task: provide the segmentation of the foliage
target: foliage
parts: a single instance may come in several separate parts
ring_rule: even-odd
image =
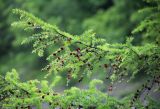
[[[63,94],[58,93],[54,91],[52,86],[48,84],[48,81],[44,80],[39,81],[37,80],[32,80],[25,82],[20,82],[20,77],[19,79],[18,74],[15,69],[12,69],[12,71],[7,73],[4,79],[1,75],[0,80],[0,84],[2,85],[1,89],[3,88],[3,90],[1,90],[1,92],[0,101],[1,99],[0,105],[2,109],[10,109],[17,108],[15,109],[24,108],[31,109],[32,107],[36,107],[40,109],[44,107],[45,104],[48,108],[60,108],[69,109],[74,108],[74,109],[78,108],[93,109],[99,108],[97,109],[120,109],[129,108],[128,101],[127,99],[121,100],[121,102],[117,100],[112,97],[107,95],[96,89],[96,83],[102,83],[102,81],[98,80],[92,80],[90,84],[90,88],[86,90],[81,89],[74,87],[68,90],[65,90]],[[150,109],[153,109],[157,104],[152,105],[151,103]],[[143,106],[139,105],[138,105],[140,109],[143,109]],[[53,80],[57,82],[57,79]]]
[[[12,16],[11,11],[14,8],[19,8],[27,11],[43,19],[51,24],[55,24],[63,30],[65,30],[71,33],[78,34],[82,33],[82,22],[88,17],[92,16],[97,13],[95,12],[101,9],[102,9],[104,5],[106,10],[109,7],[113,5],[107,0],[100,0],[98,1],[92,0],[45,0],[47,1],[41,0],[13,0],[15,1],[9,0],[1,0],[0,3],[0,10],[1,14],[0,18],[0,31],[1,29],[0,36],[0,68],[0,72],[3,76],[11,68],[16,68],[16,70],[20,72],[20,77],[22,77],[24,81],[26,80],[38,78],[42,78],[44,76],[38,74],[40,70],[38,70],[47,64],[47,63],[44,58],[40,58],[35,55],[30,55],[31,47],[30,45],[20,46],[20,44],[24,37],[25,37],[29,35],[27,34],[22,31],[16,30],[11,27],[10,24],[14,19],[15,21],[15,17]],[[34,72],[35,73],[30,73],[30,72]],[[47,55],[47,51],[46,54],[44,55]],[[79,14],[74,14],[77,13]]]
[[[141,14],[137,12],[138,10],[147,5],[143,0],[136,0],[132,1],[124,0],[113,0],[113,6],[109,7],[109,9],[105,10],[99,10],[95,15],[85,19],[83,23],[83,27],[86,29],[87,28],[93,28],[99,36],[105,37],[104,38],[108,41],[106,42],[113,43],[117,42],[122,43],[122,42],[124,43],[126,39],[126,37],[131,35],[131,31],[135,28],[137,24],[139,24],[142,19],[148,14],[144,13],[141,13]],[[139,35],[138,37],[134,36],[136,37],[134,42],[139,43],[141,42],[141,36]]]
[[[159,8],[160,4],[159,0],[148,0],[146,1],[150,3],[153,4],[149,7],[144,8],[138,11],[141,13],[147,13],[148,15],[141,23],[136,29],[134,29],[132,33],[135,33],[142,32],[144,40],[148,42],[153,42],[157,44],[159,44],[160,42],[159,30],[158,32],[157,29],[160,28],[159,26],[160,26],[159,24],[160,20],[159,21],[160,17],[160,12],[159,14],[160,9]]]
[[[0,98],[1,102],[0,104],[2,107],[0,108],[12,108],[10,109],[17,108],[15,109],[22,108],[26,108],[31,109],[32,106],[36,106],[37,108],[41,109],[43,104],[46,103],[51,108],[55,107],[54,108],[58,107],[68,109],[75,107],[73,108],[80,108],[80,107],[92,109],[93,108],[104,108],[107,106],[115,107],[115,108],[119,105],[115,106],[114,105],[115,103],[122,104],[117,101],[111,97],[110,97],[96,89],[94,84],[92,83],[91,82],[91,87],[87,90],[80,90],[79,88],[73,87],[69,90],[65,90],[63,94],[56,93],[51,89],[54,88],[50,85],[48,85],[48,82],[44,80],[40,81],[36,80],[32,80],[22,83],[19,79],[18,74],[14,68],[12,71],[7,73],[4,79],[2,76],[0,79],[1,86],[2,85],[1,89],[4,88],[2,89]],[[93,81],[91,81],[95,83],[100,81],[94,80]],[[110,105],[106,105],[106,101],[108,104]],[[53,81],[57,81],[56,79]]]
[[[56,26],[47,23],[27,12],[19,9],[14,9],[13,12],[14,14],[19,16],[19,20],[13,23],[12,22],[12,26],[25,30],[29,36],[23,40],[22,44],[33,43],[33,48],[32,52],[37,54],[42,58],[47,51],[49,55],[46,58],[49,64],[41,70],[49,72],[45,75],[46,79],[54,74],[54,79],[50,85],[47,80],[32,80],[25,82],[21,82],[18,73],[14,69],[10,72],[7,73],[5,77],[1,76],[0,79],[0,83],[2,86],[0,92],[0,104],[1,108],[8,109],[17,108],[26,108],[30,109],[34,107],[42,109],[44,105],[50,108],[55,108],[74,109],[78,108],[91,109],[122,109],[137,108],[142,109],[147,108],[151,109],[156,108],[160,105],[152,99],[151,93],[157,92],[159,91],[160,77],[159,73],[160,69],[160,53],[159,42],[158,44],[153,41],[150,43],[145,43],[140,46],[136,46],[132,45],[133,37],[128,37],[125,43],[114,43],[112,44],[108,43],[106,39],[99,37],[91,30],[86,31],[80,35],[73,35],[63,31]],[[100,73],[105,74],[104,79],[110,80],[111,84],[108,88],[108,95],[102,92],[95,86],[98,84],[102,84],[103,81],[95,79],[90,82],[88,89],[81,89],[74,87],[63,91],[63,93],[58,93],[54,91],[54,87],[56,86],[61,79],[61,74],[64,74],[66,76],[67,86],[73,81],[81,82],[85,78],[89,77],[93,74],[99,75]],[[122,82],[125,77],[129,82],[136,77],[139,73],[143,73],[144,77],[148,78],[148,80],[142,84],[142,86],[138,88],[132,96],[128,96],[124,99],[120,101],[115,98],[110,96],[109,94],[113,89],[113,85],[118,82]],[[154,2],[157,6],[153,8],[157,10],[154,14],[150,14],[133,32],[133,33],[141,31],[145,29],[146,30],[145,35],[153,36],[156,37],[158,42],[159,38],[159,32],[156,32],[156,27],[159,27],[159,12],[157,15],[157,11],[159,11],[159,1],[155,0],[150,0],[147,2]],[[147,8],[147,10],[152,11],[152,8]],[[158,26],[152,26],[156,24]]]
[[[110,76],[117,73],[117,79],[130,73],[131,76],[135,75],[137,72],[143,68],[145,68],[146,72],[151,75],[158,75],[159,68],[154,68],[154,70],[149,69],[150,64],[157,65],[157,60],[159,57],[159,47],[154,44],[146,44],[143,46],[132,46],[131,42],[132,42],[133,38],[129,38],[125,44],[118,44],[120,43],[113,44],[109,44],[103,39],[96,37],[95,33],[89,30],[85,32],[80,36],[76,35],[72,35],[68,33],[62,31],[57,27],[53,25],[48,24],[30,14],[26,12],[21,10],[15,9],[14,12],[16,14],[20,14],[20,20],[22,21],[15,22],[11,25],[33,31],[33,35],[30,37],[23,40],[22,44],[27,43],[33,41],[33,53],[37,53],[39,56],[43,56],[44,50],[49,49],[53,50],[47,58],[49,60],[49,64],[42,70],[47,70],[50,72],[46,76],[53,72],[55,73],[60,72],[67,72],[68,76],[67,79],[70,81],[71,77],[76,78],[78,75],[83,77],[89,71],[91,73],[103,68],[104,70],[111,69],[108,76]],[[139,61],[134,62],[135,59]],[[155,59],[156,57],[156,61],[152,61]],[[152,71],[152,73],[149,72]]]

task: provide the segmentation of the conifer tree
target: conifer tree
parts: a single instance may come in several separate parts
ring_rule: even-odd
[[[144,31],[144,35],[147,40],[149,36],[156,37],[156,42],[155,40],[149,43],[145,43],[140,46],[136,46],[132,45],[133,38],[131,37],[126,40],[126,43],[122,44],[118,43],[110,44],[104,39],[96,36],[96,34],[91,30],[86,31],[80,35],[73,35],[63,31],[56,26],[47,23],[36,17],[30,13],[19,9],[13,9],[13,13],[19,16],[19,20],[13,23],[12,26],[17,27],[26,31],[30,36],[23,40],[22,44],[33,43],[33,50],[32,52],[37,54],[38,56],[42,57],[47,50],[49,51],[49,55],[46,59],[48,60],[48,65],[42,69],[47,71],[49,73],[46,74],[44,80],[32,80],[25,82],[21,82],[18,74],[16,70],[14,69],[10,72],[7,73],[5,77],[0,76],[0,107],[3,109],[24,109],[26,108],[31,109],[35,107],[39,109],[42,109],[44,105],[51,109],[55,108],[66,109],[131,109],[136,109],[134,108],[143,109],[157,109],[160,104],[152,99],[150,94],[157,90],[158,93],[160,86],[160,61],[159,32],[156,31],[159,26],[159,0],[147,0],[147,2],[151,2],[154,6],[141,10],[144,11],[149,11],[153,12],[132,32],[135,33],[140,31]],[[98,73],[105,73],[104,79],[108,79],[111,80],[111,84],[108,88],[108,92],[113,90],[113,84],[123,80],[126,76],[129,82],[132,78],[133,80],[138,73],[143,73],[145,78],[150,78],[137,90],[133,95],[129,96],[122,100],[118,100],[111,96],[102,92],[96,88],[96,84],[103,84],[103,81],[95,79],[90,81],[88,89],[81,89],[74,87],[64,91],[63,93],[59,93],[54,91],[54,87],[61,79],[60,74],[62,73],[66,75],[66,85],[69,85],[71,81],[76,80],[74,81],[81,82],[85,78],[89,77],[94,73],[98,75]],[[50,85],[46,79],[45,79],[52,75],[54,74],[54,79]]]

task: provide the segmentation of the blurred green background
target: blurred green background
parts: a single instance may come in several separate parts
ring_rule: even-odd
[[[93,29],[97,34],[97,36],[105,38],[109,43],[124,43],[127,37],[131,36],[131,32],[144,18],[147,14],[146,13],[140,14],[136,11],[149,5],[142,0],[0,0],[0,59],[0,74],[4,74],[12,68],[16,68],[20,75],[23,81],[34,79],[39,78],[37,79],[43,78],[43,75],[47,72],[41,72],[41,70],[47,63],[45,57],[39,58],[34,54],[31,53],[32,47],[30,44],[21,46],[20,44],[23,39],[28,35],[22,31],[15,29],[11,28],[11,22],[15,19],[11,12],[12,8],[19,8],[27,11],[42,19],[47,22],[51,24],[55,24],[65,31],[74,34],[80,34],[84,31],[88,29]],[[136,33],[134,43],[136,45],[141,45],[143,41],[143,37],[137,34]],[[98,76],[103,76],[103,74],[101,75]]]

